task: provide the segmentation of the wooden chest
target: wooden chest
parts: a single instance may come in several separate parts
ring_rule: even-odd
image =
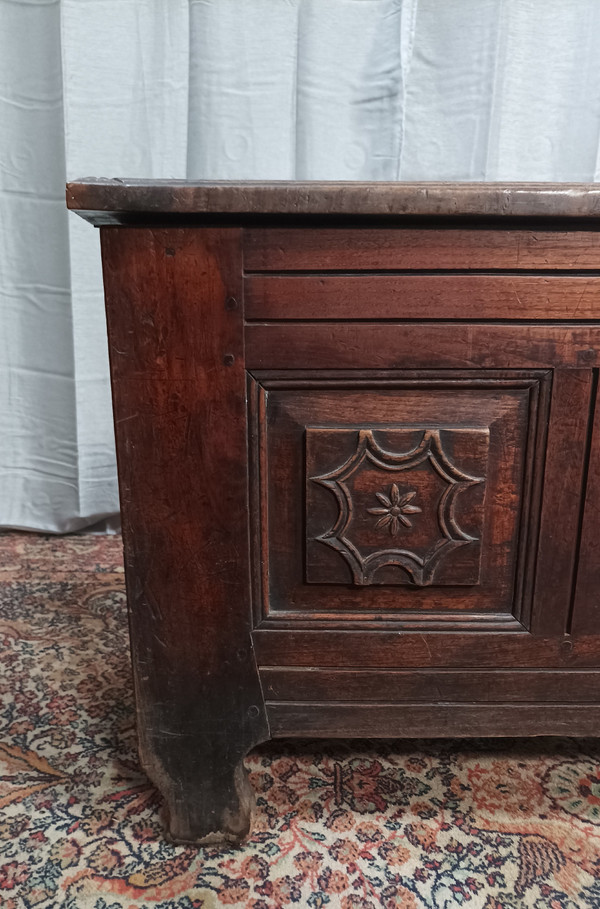
[[[177,841],[239,840],[249,829],[251,796],[241,763],[247,750],[270,737],[593,735],[600,729],[600,404],[597,396],[600,330],[600,187],[576,185],[308,184],[146,183],[107,180],[68,185],[68,206],[101,228],[104,272],[141,760],[168,805],[170,834]]]

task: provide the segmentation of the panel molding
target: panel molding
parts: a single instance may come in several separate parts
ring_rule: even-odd
[[[528,630],[532,591],[532,566],[536,557],[545,440],[552,370],[489,370],[476,372],[460,370],[303,370],[254,370],[248,373],[248,396],[250,415],[251,520],[253,543],[253,602],[254,628],[282,629],[390,628],[477,632],[490,628],[506,634]],[[514,607],[512,615],[491,605],[465,611],[464,607],[454,608],[450,602],[440,609],[434,601],[426,613],[409,607],[375,612],[367,601],[362,609],[356,604],[343,611],[299,605],[306,598],[297,591],[283,609],[269,601],[269,507],[268,477],[270,469],[267,436],[285,415],[280,405],[286,399],[276,394],[285,391],[327,393],[338,389],[355,393],[403,390],[415,395],[421,388],[448,391],[462,389],[505,392],[525,392],[527,431],[523,446],[524,469],[520,497],[520,525],[514,575],[512,579]],[[279,465],[274,487],[282,492],[289,481],[283,476]],[[370,429],[385,430],[386,426],[373,424]]]

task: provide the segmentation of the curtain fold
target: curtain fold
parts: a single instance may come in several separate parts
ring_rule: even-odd
[[[596,50],[600,40],[600,5],[594,0],[545,0],[542,11],[535,0],[246,0],[0,0],[0,526],[64,532],[115,518],[118,507],[98,233],[64,208],[64,180],[87,176],[210,179],[473,180],[597,181],[600,170],[600,70]]]
[[[65,154],[63,120],[63,84],[60,51],[60,5],[56,2],[34,4],[1,2],[0,7],[0,524],[27,528],[74,527],[79,509],[79,491],[74,356],[70,286],[68,219],[64,209]]]

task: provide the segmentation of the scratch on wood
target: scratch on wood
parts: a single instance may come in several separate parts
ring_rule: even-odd
[[[432,656],[428,641],[426,635],[422,634],[421,637],[422,642],[427,652],[430,663],[432,660]]]

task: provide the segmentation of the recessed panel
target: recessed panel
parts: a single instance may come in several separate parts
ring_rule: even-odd
[[[347,380],[307,372],[304,378],[271,373],[257,376],[254,396],[255,532],[257,551],[255,585],[260,621],[362,621],[441,622],[444,627],[486,622],[527,627],[539,513],[539,485],[544,455],[542,440],[547,404],[547,372],[473,372],[369,377],[368,372]]]

